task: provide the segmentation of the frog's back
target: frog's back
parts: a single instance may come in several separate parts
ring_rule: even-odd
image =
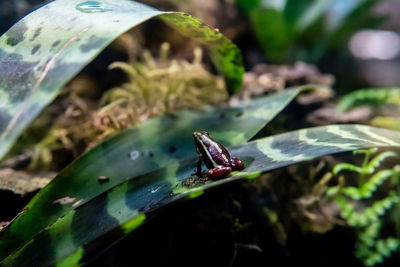
[[[221,145],[217,143],[215,143],[215,146],[210,147],[209,150],[212,155],[212,158],[215,163],[213,167],[220,166],[226,166],[226,167],[230,166],[231,159],[229,153],[226,148]]]

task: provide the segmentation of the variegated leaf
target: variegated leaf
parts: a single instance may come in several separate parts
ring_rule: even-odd
[[[75,266],[86,262],[111,245],[131,232],[146,221],[148,217],[155,214],[158,209],[177,200],[198,197],[207,189],[240,179],[253,179],[268,171],[315,158],[324,155],[372,147],[400,147],[400,136],[398,132],[358,125],[333,125],[329,126],[305,129],[262,139],[229,149],[232,155],[241,158],[245,163],[246,168],[242,171],[233,173],[230,177],[194,187],[186,187],[184,182],[196,168],[196,158],[192,158],[156,171],[129,180],[109,190],[64,216],[48,227],[3,261],[4,265],[33,266],[51,265],[57,263],[61,266]]]

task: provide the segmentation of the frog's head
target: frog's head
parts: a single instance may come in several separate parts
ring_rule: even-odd
[[[207,149],[210,145],[210,139],[211,139],[208,132],[204,131],[200,131],[202,132],[194,132],[193,135],[194,140],[196,147],[197,148],[202,147],[206,147]]]
[[[205,131],[200,131],[202,132],[194,132],[193,134],[193,138],[197,141],[202,142],[202,139],[203,141],[206,137],[207,139],[210,138],[209,133]]]

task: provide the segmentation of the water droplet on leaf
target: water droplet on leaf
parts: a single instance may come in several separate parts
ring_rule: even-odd
[[[94,13],[110,11],[110,9],[106,9],[102,3],[97,1],[87,1],[76,5],[76,9],[82,12],[87,13]]]
[[[140,152],[136,150],[134,150],[129,153],[129,157],[131,160],[135,160],[140,156]]]
[[[64,205],[69,204],[75,201],[75,198],[67,196],[62,198],[61,198],[53,201],[54,204],[59,204]]]

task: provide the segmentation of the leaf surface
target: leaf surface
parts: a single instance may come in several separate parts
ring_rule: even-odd
[[[301,130],[261,139],[242,145],[230,148],[231,156],[240,157],[245,163],[246,168],[240,172],[235,172],[228,178],[193,187],[186,187],[184,183],[195,169],[197,158],[190,158],[162,169],[129,180],[107,191],[61,218],[45,229],[23,247],[1,262],[6,265],[31,266],[51,265],[58,262],[69,265],[85,263],[102,251],[134,230],[155,214],[162,207],[181,199],[193,198],[202,194],[207,189],[240,179],[246,178],[250,179],[258,177],[265,172],[325,155],[371,147],[400,147],[400,136],[398,132],[365,126],[357,125],[332,125]]]

